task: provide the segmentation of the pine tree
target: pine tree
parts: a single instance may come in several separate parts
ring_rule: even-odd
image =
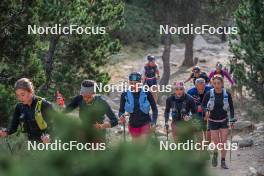
[[[239,30],[238,35],[233,35],[230,43],[231,47],[231,51],[233,52],[237,59],[244,63],[246,67],[244,72],[244,76],[239,78],[243,79],[246,78],[246,80],[242,83],[246,86],[253,91],[258,99],[264,101],[264,22],[263,24],[264,18],[264,4],[262,0],[255,0],[253,1],[249,0],[241,1],[241,3],[235,14],[236,24]],[[235,69],[239,69],[241,67],[235,67]]]

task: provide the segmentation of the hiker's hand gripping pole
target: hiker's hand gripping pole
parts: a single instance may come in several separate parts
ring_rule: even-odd
[[[0,137],[4,137],[4,140],[7,145],[8,148],[11,154],[12,155],[13,155],[13,151],[9,142],[8,137],[7,129],[3,128],[1,128],[0,131]]]
[[[129,114],[130,113],[126,112],[121,116],[120,116],[119,120],[119,124],[122,124],[123,126],[123,139],[125,143],[126,141],[126,117],[130,116],[129,115]]]

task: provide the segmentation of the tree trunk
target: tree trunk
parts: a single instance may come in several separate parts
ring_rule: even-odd
[[[162,85],[167,85],[169,83],[170,73],[170,54],[172,39],[172,37],[170,33],[164,35],[164,49],[162,57],[163,65],[163,74],[159,84]],[[171,26],[171,17],[169,13],[170,12],[167,12],[166,17],[166,22],[169,27]]]
[[[194,65],[193,56],[193,45],[194,35],[187,35],[185,39],[185,58],[183,63],[182,66],[192,66]]]
[[[49,48],[47,52],[44,57],[45,70],[46,78],[46,82],[44,86],[43,87],[44,90],[48,90],[50,86],[52,73],[53,69],[53,57],[55,52],[56,46],[58,42],[60,35],[51,35],[50,41],[49,44]]]

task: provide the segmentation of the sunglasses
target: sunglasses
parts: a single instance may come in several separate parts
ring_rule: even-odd
[[[139,82],[141,80],[141,76],[139,75],[133,75],[129,76],[129,81],[134,81]]]
[[[205,84],[205,81],[203,80],[196,80],[195,83],[198,84]]]

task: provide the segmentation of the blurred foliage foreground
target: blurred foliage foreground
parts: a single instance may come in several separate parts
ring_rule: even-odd
[[[24,149],[18,143],[24,140],[23,135],[18,135],[16,134],[9,137],[9,142],[13,149],[13,154],[8,149],[5,139],[0,139],[0,175],[17,176],[23,176],[36,175],[40,176],[45,175],[53,176],[62,175],[66,176],[71,175],[102,175],[106,176],[119,175],[130,176],[128,175],[147,176],[156,176],[169,175],[186,176],[190,175],[203,176],[207,175],[206,170],[206,161],[201,153],[194,151],[167,151],[159,149],[159,142],[151,141],[146,144],[133,143],[129,142],[123,143],[114,147],[107,146],[105,151],[86,151],[88,150],[56,151],[50,150],[36,151]],[[82,128],[87,133],[89,138],[93,138],[96,134],[88,124],[85,129],[80,121],[58,113],[54,119],[54,124],[53,131],[58,139],[64,141],[77,140]]]

